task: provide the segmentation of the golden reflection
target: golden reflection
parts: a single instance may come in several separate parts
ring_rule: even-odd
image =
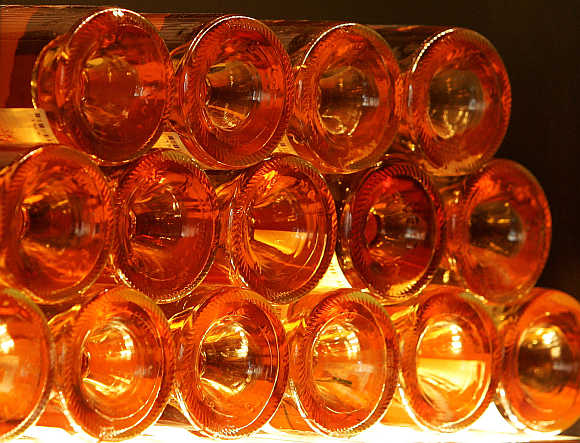
[[[6,323],[0,323],[0,352],[7,354],[13,351],[15,345],[14,341],[11,336],[8,332],[8,329]]]

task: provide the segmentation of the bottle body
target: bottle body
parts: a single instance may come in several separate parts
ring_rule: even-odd
[[[170,114],[171,125],[189,151],[204,168],[225,170],[242,169],[257,163],[273,152],[284,132],[292,104],[293,82],[289,59],[280,42],[268,27],[256,19],[237,15],[215,16],[207,14],[149,14],[172,49],[171,57],[175,66],[175,102]]]
[[[384,418],[382,423],[394,425],[413,422],[424,428],[441,432],[453,432],[469,426],[484,412],[494,395],[502,358],[502,351],[496,329],[490,316],[473,297],[460,288],[440,285],[431,285],[424,290],[415,304],[392,306],[387,307],[399,335],[401,359],[400,387],[393,406]]]
[[[16,288],[29,291],[35,301],[42,304],[57,304],[69,301],[78,302],[80,296],[97,278],[103,268],[110,249],[113,211],[109,187],[101,171],[87,156],[67,147],[58,145],[46,145],[42,147],[1,149],[2,158],[0,207],[3,213],[0,225],[0,267],[3,281]]]
[[[175,361],[174,348],[168,323],[160,309],[150,300],[139,292],[129,288],[119,286],[97,293],[87,304],[74,306],[70,309],[51,318],[49,325],[55,338],[57,355],[57,375],[55,388],[59,405],[74,430],[102,440],[120,440],[136,436],[157,420],[168,401],[173,386]]]
[[[380,297],[383,303],[391,304],[404,301],[420,292],[432,279],[443,255],[446,232],[446,220],[439,194],[428,176],[419,166],[392,158],[352,179],[348,176],[328,179],[338,204],[339,220],[339,232],[337,248],[337,257],[345,275],[352,287],[371,290]]]
[[[240,437],[257,431],[269,420],[278,407],[288,380],[288,347],[283,327],[265,300],[252,291],[229,286],[202,286],[193,292],[185,305],[186,309],[172,316],[170,321],[178,357],[174,397],[177,405],[195,431],[207,437],[222,438]]]
[[[452,276],[443,274],[444,279],[454,279],[490,304],[497,305],[511,304],[523,297],[535,284],[546,262],[550,246],[551,232],[551,216],[546,196],[534,176],[522,166],[515,162],[502,159],[494,159],[462,182],[441,188],[441,193],[445,204],[448,221],[448,257],[441,263]]]
[[[2,352],[0,359],[0,387],[0,406],[0,440],[9,439],[18,435],[34,424],[44,409],[49,398],[54,378],[55,353],[53,341],[44,316],[38,307],[21,292],[5,286],[0,286],[0,332]]]
[[[393,326],[387,314],[377,301],[368,295],[351,289],[340,289],[328,292],[313,292],[299,301],[281,309],[281,315],[287,331],[290,349],[290,381],[287,394],[280,408],[270,423],[270,427],[287,432],[315,432],[336,437],[346,437],[354,435],[370,427],[380,419],[389,405],[396,386],[399,360],[397,337]]]
[[[528,298],[515,309],[498,327],[504,336],[505,355],[495,403],[504,417],[518,430],[533,433],[556,434],[568,428],[580,418],[580,343],[578,333],[580,322],[580,304],[574,298],[560,291],[535,287],[529,294]]]
[[[215,189],[220,203],[221,221],[220,243],[214,264],[205,281],[213,283],[223,283],[228,282],[249,287],[274,303],[287,303],[303,295],[315,286],[329,265],[335,247],[337,223],[334,202],[323,177],[307,162],[295,156],[283,154],[277,154],[233,178],[231,174]]]
[[[282,39],[291,58],[295,75],[296,88],[294,109],[289,124],[283,148],[293,150],[312,163],[324,173],[350,173],[369,167],[378,162],[389,147],[397,131],[398,121],[395,111],[395,85],[399,72],[395,59],[387,43],[370,28],[355,23],[333,23],[295,22],[282,20],[267,22]]]
[[[25,25],[25,30],[6,29],[7,46],[16,56],[9,86],[5,86],[10,92],[4,103],[29,108],[34,104],[35,113],[27,113],[20,109],[2,109],[1,113],[9,116],[1,119],[8,126],[2,133],[2,142],[19,143],[31,143],[30,136],[39,137],[39,131],[63,143],[84,151],[100,164],[109,165],[125,163],[141,155],[153,145],[162,130],[162,121],[166,116],[171,88],[169,54],[165,45],[151,24],[138,14],[130,11],[116,8],[103,9],[55,7],[2,7],[2,20],[14,21],[14,27]],[[16,79],[30,74],[19,72],[32,68],[27,64],[34,58],[31,76],[31,104],[27,94],[11,93],[22,86]],[[46,120],[51,128],[38,129]],[[39,124],[27,122],[33,117],[40,120]],[[46,36],[55,36],[51,41],[45,41]],[[38,34],[43,48],[38,52],[39,43]]]
[[[393,148],[411,153],[420,164],[432,174],[448,176],[463,175],[471,173],[492,157],[497,150],[506,132],[511,108],[511,89],[505,67],[498,53],[489,41],[474,31],[460,28],[425,26],[378,26],[372,26],[391,46],[399,61],[402,73],[397,93],[397,108],[401,123],[399,133]]]
[[[206,175],[188,155],[172,149],[154,149],[127,168],[117,182],[115,195],[116,205],[115,230],[117,238],[112,256],[116,273],[126,283],[147,295],[159,303],[167,303],[183,297],[196,287],[206,274],[213,261],[219,234],[219,225],[217,197]]]

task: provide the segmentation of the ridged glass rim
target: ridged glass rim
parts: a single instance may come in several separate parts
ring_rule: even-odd
[[[388,43],[374,30],[366,26],[356,23],[347,22],[335,25],[325,30],[317,36],[298,60],[294,61],[294,66],[299,68],[296,75],[300,82],[308,85],[317,84],[323,67],[318,62],[320,52],[351,33],[361,36],[371,43],[383,62],[385,69],[385,76],[391,80],[392,86],[388,99],[391,112],[386,112],[387,117],[382,126],[384,132],[374,151],[364,159],[364,163],[359,165],[354,169],[342,169],[328,163],[317,154],[318,146],[312,149],[312,153],[320,164],[322,172],[329,173],[352,173],[371,166],[380,160],[390,146],[397,132],[399,120],[396,110],[395,86],[400,74],[399,65]],[[319,88],[309,87],[301,87],[296,89],[295,105],[296,109],[304,108],[308,110],[308,119],[312,122],[319,122],[318,106],[311,106],[317,102],[316,98]],[[309,140],[316,139],[319,145],[323,143],[326,148],[331,144],[318,124],[313,125],[302,125],[302,130],[306,132],[304,139]],[[315,133],[320,135],[315,137]]]
[[[301,414],[307,418],[307,424],[315,430],[334,437],[346,437],[354,435],[368,428],[382,418],[391,402],[397,385],[399,365],[398,337],[391,319],[380,303],[369,295],[355,290],[344,289],[331,292],[326,296],[311,310],[310,314],[301,325],[301,329],[292,353],[292,361],[293,375],[297,378],[292,380],[290,386],[296,398]],[[369,314],[375,320],[375,325],[381,332],[384,338],[385,364],[385,372],[384,389],[373,411],[362,421],[351,426],[340,427],[332,426],[337,417],[324,406],[317,389],[312,380],[311,361],[306,357],[311,355],[309,351],[316,340],[321,329],[333,318],[354,310],[361,310]]]
[[[428,175],[418,166],[411,163],[395,161],[391,163],[387,162],[370,170],[363,177],[349,199],[348,208],[341,216],[341,237],[339,241],[341,246],[350,256],[353,266],[365,285],[381,298],[383,302],[388,304],[397,303],[410,299],[426,287],[433,278],[437,270],[444,252],[444,245],[447,231],[445,214],[440,196]],[[366,219],[376,195],[376,184],[387,178],[397,178],[397,177],[410,179],[419,184],[421,188],[430,199],[433,218],[436,224],[434,228],[434,243],[430,260],[427,267],[417,281],[398,294],[389,294],[387,289],[377,286],[373,280],[366,275],[362,260],[362,254],[365,249],[364,230]],[[345,236],[345,227],[350,217],[350,235]]]
[[[277,127],[267,143],[254,153],[237,156],[231,149],[207,150],[212,148],[212,140],[224,144],[213,133],[205,128],[206,120],[201,110],[196,114],[197,118],[193,121],[188,121],[188,126],[187,134],[194,139],[194,143],[224,169],[240,169],[254,165],[272,153],[284,135],[293,104],[294,88],[294,77],[289,57],[280,40],[272,30],[259,20],[241,15],[223,15],[205,24],[192,40],[176,71],[176,103],[178,112],[181,113],[185,99],[184,81],[180,81],[181,73],[183,66],[190,65],[200,66],[199,70],[205,72],[209,66],[201,65],[197,59],[205,60],[199,53],[211,53],[211,48],[220,42],[221,35],[231,33],[237,30],[246,31],[250,30],[261,34],[279,56],[286,87],[284,104]],[[187,88],[192,88],[191,83]],[[227,135],[231,138],[232,134]]]
[[[61,373],[60,378],[62,385],[57,387],[57,392],[66,417],[75,430],[79,429],[92,437],[109,441],[123,440],[137,435],[156,422],[169,400],[174,381],[175,361],[175,352],[168,321],[158,306],[150,299],[134,289],[123,287],[117,287],[98,293],[89,301],[81,306],[75,317],[74,325],[62,338],[65,347],[60,368]],[[97,321],[112,319],[120,320],[110,308],[111,303],[131,303],[137,307],[156,333],[160,351],[163,356],[163,361],[159,362],[161,382],[155,399],[148,410],[111,422],[87,404],[77,383],[75,368],[86,335],[99,324]],[[100,428],[107,431],[107,435],[95,435],[91,430]],[[121,428],[117,429],[121,423]]]
[[[32,320],[37,328],[41,329],[43,336],[37,337],[39,341],[43,341],[47,349],[48,359],[47,382],[43,389],[43,391],[39,401],[29,415],[7,433],[0,436],[0,440],[8,440],[16,437],[22,433],[37,421],[45,409],[54,385],[56,357],[56,353],[53,338],[47,323],[45,316],[37,305],[25,294],[15,289],[0,284],[0,298],[5,297],[9,297],[32,316]]]
[[[470,241],[470,234],[469,230],[471,214],[476,206],[477,190],[477,185],[480,180],[499,171],[505,171],[509,177],[518,174],[526,179],[534,190],[533,195],[536,199],[543,212],[545,225],[544,246],[537,255],[539,259],[537,268],[529,276],[527,284],[521,288],[517,288],[506,294],[494,294],[493,300],[478,290],[477,278],[471,278],[472,273],[465,270],[471,270],[465,255],[457,251],[453,252],[461,277],[469,288],[489,302],[496,304],[500,303],[512,304],[523,297],[535,284],[541,275],[549,254],[551,242],[551,215],[548,200],[541,186],[533,174],[522,165],[514,161],[498,158],[490,161],[475,173],[467,178],[463,187],[461,199],[462,203],[457,214],[457,220],[453,228],[449,230],[450,242],[456,245],[467,245]]]
[[[98,167],[84,154],[71,148],[61,145],[40,145],[21,158],[11,167],[10,174],[5,187],[5,197],[1,206],[2,220],[0,224],[1,242],[6,245],[7,254],[17,257],[18,243],[14,235],[6,239],[5,230],[6,220],[11,220],[16,209],[21,205],[23,197],[22,190],[24,184],[28,185],[33,182],[34,170],[48,161],[55,161],[61,164],[68,164],[77,169],[82,169],[85,174],[92,178],[101,190],[105,212],[109,214],[103,224],[106,228],[101,251],[92,269],[80,282],[73,286],[53,293],[59,297],[47,297],[29,290],[30,296],[35,302],[43,304],[58,304],[77,300],[99,276],[107,261],[112,237],[112,225],[111,221],[113,212],[112,198],[107,181]],[[24,286],[23,282],[18,281],[18,286]]]
[[[505,102],[499,101],[502,105],[501,123],[497,127],[493,139],[485,153],[477,163],[470,166],[470,171],[477,169],[494,155],[498,149],[505,135],[509,121],[511,108],[511,88],[506,69],[500,56],[492,43],[480,34],[476,32],[465,28],[449,27],[426,40],[421,50],[416,56],[405,81],[413,91],[408,103],[401,103],[417,124],[415,131],[421,148],[431,163],[436,167],[444,166],[438,159],[440,150],[453,149],[457,143],[454,136],[449,140],[440,139],[436,136],[431,136],[430,119],[427,112],[429,102],[428,97],[430,82],[440,64],[436,61],[440,57],[449,56],[449,50],[446,46],[450,41],[457,47],[476,45],[480,53],[500,67],[500,71],[495,72],[501,91],[505,93],[507,98]]]
[[[218,205],[217,196],[205,172],[189,157],[185,154],[173,149],[154,149],[132,164],[120,180],[115,192],[115,206],[118,212],[130,196],[136,191],[136,187],[141,181],[138,176],[141,169],[154,162],[171,163],[177,164],[187,170],[202,185],[196,189],[205,191],[212,207],[218,212]],[[124,270],[126,261],[120,259],[122,254],[120,242],[116,235],[112,249],[112,256],[113,264],[119,276],[127,285],[136,289],[153,299],[157,303],[169,303],[180,299],[188,295],[196,287],[200,284],[207,274],[213,263],[216,253],[219,236],[220,223],[219,216],[215,216],[213,228],[214,232],[211,242],[207,247],[208,254],[202,270],[184,286],[162,293],[151,288],[148,283],[151,279],[140,274],[138,279],[131,279]],[[119,235],[118,222],[121,218],[117,215],[115,223],[116,234]]]
[[[500,379],[497,401],[502,412],[515,419],[514,425],[530,433],[539,433],[545,436],[551,434],[555,435],[572,425],[578,420],[580,412],[580,376],[577,380],[577,392],[575,402],[575,410],[562,411],[560,415],[561,419],[553,429],[537,429],[535,421],[526,418],[521,412],[517,405],[525,403],[526,407],[530,408],[539,415],[545,413],[544,409],[537,407],[529,401],[520,383],[513,381],[519,381],[518,370],[518,345],[522,335],[534,321],[548,314],[571,313],[571,308],[575,308],[578,323],[580,323],[580,306],[577,300],[560,290],[535,287],[528,295],[526,302],[519,308],[515,319],[510,320],[502,331],[504,335],[504,357],[502,369],[499,373]],[[546,312],[545,304],[550,302],[557,305],[557,309]],[[580,356],[580,343],[576,342],[575,354]]]
[[[228,248],[233,268],[251,288],[273,303],[280,304],[289,303],[313,289],[324,274],[330,264],[336,243],[337,235],[337,220],[335,204],[327,184],[323,177],[310,163],[296,156],[288,154],[274,154],[274,155],[245,172],[237,189],[230,208],[229,227],[229,233],[230,239]],[[324,250],[317,268],[307,281],[300,287],[281,293],[263,287],[263,278],[255,273],[246,260],[246,246],[242,238],[247,219],[241,215],[247,213],[248,209],[252,205],[256,190],[260,188],[262,182],[259,177],[271,171],[280,171],[287,170],[302,175],[310,181],[320,197],[319,201],[325,208],[328,231]]]
[[[445,286],[439,286],[435,293],[423,293],[416,302],[417,310],[413,317],[413,327],[405,331],[400,331],[402,340],[400,386],[400,391],[412,419],[421,427],[432,431],[443,432],[455,432],[465,428],[477,420],[484,412],[494,397],[498,383],[498,374],[501,369],[503,354],[500,337],[491,318],[474,297],[472,301],[462,288]],[[440,313],[457,317],[479,326],[473,328],[479,332],[483,342],[487,341],[490,348],[490,378],[485,395],[480,398],[475,407],[468,416],[452,423],[427,419],[422,411],[427,410],[433,412],[436,416],[436,410],[424,397],[419,388],[417,369],[417,348],[423,333],[429,321]]]
[[[58,37],[60,43],[66,47],[68,53],[66,60],[59,60],[58,65],[62,72],[55,79],[55,98],[61,105],[60,113],[64,118],[63,124],[74,133],[74,137],[71,141],[100,165],[109,166],[127,163],[138,158],[151,148],[163,130],[163,123],[170,108],[171,90],[170,63],[169,52],[166,45],[154,25],[141,15],[133,11],[116,7],[105,7],[84,18],[80,23],[67,34]],[[85,62],[87,52],[93,47],[95,31],[102,27],[104,22],[111,20],[111,16],[115,17],[114,22],[123,25],[132,25],[138,27],[150,37],[151,43],[158,54],[162,56],[161,62],[166,66],[165,83],[165,106],[156,127],[152,130],[147,139],[131,157],[117,161],[100,158],[85,147],[96,143],[101,143],[101,139],[90,130],[83,115],[78,106],[79,101],[74,92],[78,83],[80,68]],[[33,69],[33,80],[36,75],[44,50],[38,56]],[[37,107],[35,88],[32,88],[33,105]],[[113,149],[115,144],[108,142]]]
[[[176,397],[182,412],[197,431],[208,437],[224,439],[232,439],[249,435],[257,431],[270,420],[278,408],[284,396],[287,385],[289,373],[289,352],[284,327],[265,299],[250,290],[237,287],[226,286],[218,288],[212,295],[207,297],[197,306],[189,312],[183,323],[187,322],[189,327],[180,333],[177,345],[180,350],[180,362],[187,362],[186,380],[181,381],[180,377],[185,365],[178,369],[175,387]],[[253,421],[243,428],[230,428],[216,425],[219,420],[215,419],[215,413],[211,405],[206,404],[199,392],[199,363],[201,356],[201,345],[208,330],[217,320],[235,312],[240,304],[250,306],[263,312],[264,316],[268,321],[276,341],[273,355],[277,358],[278,370],[275,382],[267,402]],[[192,387],[187,393],[181,388],[181,384]],[[180,345],[181,340],[191,345]]]

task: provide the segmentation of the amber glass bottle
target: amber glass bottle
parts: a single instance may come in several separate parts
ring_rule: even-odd
[[[534,288],[525,301],[506,317],[499,327],[504,337],[505,355],[496,397],[496,404],[506,419],[518,429],[530,432],[559,433],[567,428],[580,418],[580,303],[572,297],[562,292],[550,289]]]
[[[441,191],[446,207],[448,222],[448,258],[442,263],[446,271],[443,275],[443,281],[453,281],[468,288],[491,304],[500,305],[515,302],[532,288],[544,267],[549,252],[551,233],[551,215],[546,197],[541,187],[533,175],[521,165],[510,160],[496,159],[489,162],[478,171],[458,184],[442,186]]]
[[[325,173],[348,173],[364,169],[376,163],[388,149],[397,131],[398,121],[395,111],[395,86],[399,72],[396,60],[388,44],[375,32],[367,27],[352,23],[321,23],[301,21],[295,22],[283,20],[266,22],[280,37],[290,55],[294,70],[296,86],[294,109],[288,125],[287,137],[281,149],[292,149]]]
[[[339,230],[337,250],[337,258],[351,287],[362,289],[367,288],[380,297],[382,302],[389,304],[401,302],[417,294],[431,281],[439,265],[443,252],[446,227],[443,207],[438,193],[427,174],[417,165],[393,158],[362,173],[327,178],[336,200],[339,219]]]
[[[397,384],[398,364],[398,343],[393,325],[387,314],[378,301],[367,294],[350,289],[339,289],[329,292],[309,294],[298,302],[282,308],[281,315],[287,331],[290,350],[290,381],[288,390],[282,405],[270,423],[270,427],[287,432],[315,431],[322,434],[337,437],[348,437],[362,431],[378,421],[383,415],[391,400]]]
[[[399,61],[402,73],[397,92],[397,107],[400,120],[400,133],[395,146],[413,154],[416,160],[431,173],[438,175],[462,175],[472,172],[495,154],[504,136],[508,125],[511,107],[511,88],[504,64],[493,45],[481,35],[471,30],[451,27],[415,26],[372,26],[391,46]]]
[[[130,288],[120,286],[97,293],[88,303],[76,306],[51,318],[49,325],[55,338],[57,356],[56,397],[67,419],[74,430],[102,440],[111,441],[120,440],[137,435],[157,420],[168,401],[173,387],[175,358],[174,348],[168,323],[163,313],[149,298]],[[40,421],[44,425],[62,425],[49,414]]]
[[[176,150],[166,149],[154,149],[124,170],[124,174],[116,182],[116,208],[115,227],[116,243],[112,256],[116,272],[124,282],[149,296],[157,302],[167,303],[187,295],[204,277],[213,261],[219,237],[217,196],[206,175],[189,156]]]
[[[36,421],[46,406],[53,383],[55,358],[53,341],[44,316],[37,306],[23,294],[16,290],[5,286],[0,286],[0,440],[13,438],[24,431]]]
[[[119,8],[102,9],[77,7],[29,7],[5,6],[0,9],[0,51],[6,59],[8,74],[0,87],[0,119],[0,140],[4,143],[33,143],[39,138],[45,142],[55,138],[60,142],[82,150],[99,162],[107,165],[124,163],[136,158],[153,145],[161,131],[171,92],[171,69],[167,47],[153,26],[139,14]],[[22,79],[29,79],[32,85],[31,94],[21,89],[30,90],[30,83],[23,85]],[[30,108],[34,102],[35,112],[12,108]]]
[[[221,230],[219,245],[214,264],[206,278],[207,282],[220,284],[231,283],[249,287],[274,303],[287,303],[298,298],[314,287],[326,270],[331,260],[335,246],[337,225],[335,206],[324,178],[307,162],[295,156],[284,154],[277,154],[232,178],[231,173],[212,176],[217,186],[216,190],[220,206]]]
[[[399,335],[401,359],[400,389],[382,422],[389,424],[408,424],[411,420],[422,427],[440,432],[453,432],[467,427],[483,413],[493,398],[501,366],[502,350],[499,338],[493,321],[476,299],[458,287],[431,285],[426,288],[414,304],[387,307]]]
[[[113,214],[110,191],[105,178],[97,166],[84,154],[61,145],[46,145],[34,149],[21,147],[0,148],[0,212],[0,279],[8,285],[18,289],[28,290],[35,301],[44,304],[56,304],[70,301],[74,302],[98,276],[102,269],[110,249],[111,225]]]
[[[284,328],[265,300],[250,290],[228,286],[213,286],[205,285],[195,290],[188,299],[184,299],[178,304],[184,309],[171,317],[170,322],[178,357],[174,395],[177,405],[197,433],[207,437],[222,438],[233,438],[247,435],[261,428],[271,417],[278,408],[288,381],[288,349]],[[177,307],[167,304],[168,313]],[[176,419],[173,414],[170,421]]]
[[[228,170],[245,168],[262,160],[272,152],[284,133],[292,103],[293,91],[293,78],[289,59],[280,42],[271,30],[261,22],[252,18],[236,15],[182,14],[146,14],[148,18],[156,25],[171,51],[171,56],[175,69],[175,101],[171,113],[171,125],[187,149],[205,168]]]

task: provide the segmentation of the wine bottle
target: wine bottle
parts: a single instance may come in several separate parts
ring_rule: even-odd
[[[388,44],[374,31],[363,25],[345,22],[340,23],[278,20],[266,22],[280,37],[289,53],[294,69],[296,88],[294,109],[288,125],[287,135],[279,149],[297,153],[324,173],[350,173],[364,169],[379,161],[390,146],[398,127],[398,120],[395,110],[395,87],[399,73],[398,64]]]
[[[504,417],[518,430],[533,433],[556,434],[562,432],[580,419],[580,337],[578,332],[580,328],[580,303],[569,295],[557,290],[541,288],[534,288],[525,300],[518,305],[499,325],[499,329],[504,337],[505,354],[496,397],[496,404]]]
[[[25,144],[40,142],[59,142],[82,150],[103,165],[121,164],[137,158],[153,145],[161,132],[171,93],[171,67],[167,48],[152,24],[135,12],[117,8],[3,6],[0,10],[0,51],[6,59],[7,73],[0,85],[0,143]]]
[[[315,292],[290,305],[281,307],[280,313],[288,335],[290,351],[290,380],[288,390],[279,410],[270,422],[269,426],[278,430],[294,433],[315,432],[334,437],[349,437],[361,432],[380,420],[389,405],[397,384],[399,355],[395,329],[389,317],[378,301],[369,295],[350,289],[336,289],[328,292]]]
[[[473,296],[459,287],[440,285],[429,285],[414,303],[387,306],[388,311],[399,335],[401,360],[400,387],[382,423],[390,425],[414,424],[426,429],[442,432],[454,432],[467,427],[481,415],[493,399],[502,363],[502,351],[501,342],[491,316]]]
[[[41,425],[63,427],[62,413],[74,431],[105,441],[117,441],[135,436],[157,421],[169,399],[174,382],[175,352],[169,325],[162,311],[147,297],[135,290],[121,286],[98,292],[88,302],[53,316],[48,322],[56,342],[57,372],[55,387],[56,401],[62,412],[59,416],[54,409],[40,419]]]
[[[0,220],[0,280],[17,289],[28,291],[33,300],[41,304],[78,303],[84,291],[97,279],[103,268],[109,253],[112,233],[113,209],[109,187],[104,176],[97,166],[85,154],[61,145],[45,145],[38,147],[13,146],[0,148],[0,209],[2,213]]]
[[[54,379],[55,354],[53,340],[44,316],[38,307],[24,294],[12,288],[0,285],[0,440],[7,440],[15,437],[34,424],[46,406]]]
[[[520,164],[509,160],[494,159],[467,178],[459,182],[441,186],[441,193],[446,205],[448,233],[448,255],[442,262],[443,271],[437,280],[454,282],[468,288],[487,303],[498,307],[516,302],[532,288],[541,274],[549,253],[551,233],[551,217],[547,199],[540,185],[532,174]]]
[[[112,256],[115,271],[121,280],[152,298],[159,304],[174,301],[188,294],[200,283],[213,262],[219,234],[219,225],[217,196],[205,173],[199,168],[190,156],[174,149],[154,149],[136,162],[124,168],[119,178],[115,180],[115,198],[116,204],[115,229],[116,241]]]
[[[288,347],[283,326],[264,299],[250,290],[228,286],[215,286],[203,285],[194,291],[190,297],[178,303],[184,309],[174,315],[169,320],[177,350],[177,368],[174,394],[175,404],[181,411],[194,431],[203,436],[218,438],[233,438],[248,435],[258,430],[272,417],[279,405],[288,381]],[[171,413],[164,421],[174,422],[181,420]],[[175,305],[166,307],[175,309]]]
[[[397,108],[400,120],[399,134],[392,148],[409,153],[431,174],[447,176],[464,175],[473,172],[495,154],[505,134],[509,121],[511,105],[511,89],[506,69],[497,51],[486,38],[471,30],[453,27],[419,26],[386,26],[378,25],[373,27],[391,46],[399,62],[402,74],[397,88]]]
[[[294,87],[290,61],[279,40],[265,24],[255,19],[237,15],[183,14],[145,14],[156,25],[169,47],[175,70],[175,101],[170,114],[171,125],[184,145],[204,168],[228,170],[246,168],[261,161],[273,151],[284,133],[292,103]]]
[[[328,182],[336,201],[339,220],[339,231],[337,249],[337,258],[351,287],[369,290],[381,298],[382,302],[388,304],[403,302],[420,292],[433,278],[443,255],[446,233],[446,218],[438,192],[428,175],[418,165],[396,158],[391,158],[380,165],[357,174],[328,177]]]
[[[216,284],[234,284],[248,287],[275,303],[287,303],[296,299],[314,288],[328,267],[335,247],[337,227],[335,205],[323,176],[307,162],[298,157],[286,154],[277,154],[270,158],[237,175],[232,174],[210,175],[214,180],[220,206],[221,232],[215,261],[206,278],[206,282]]]

